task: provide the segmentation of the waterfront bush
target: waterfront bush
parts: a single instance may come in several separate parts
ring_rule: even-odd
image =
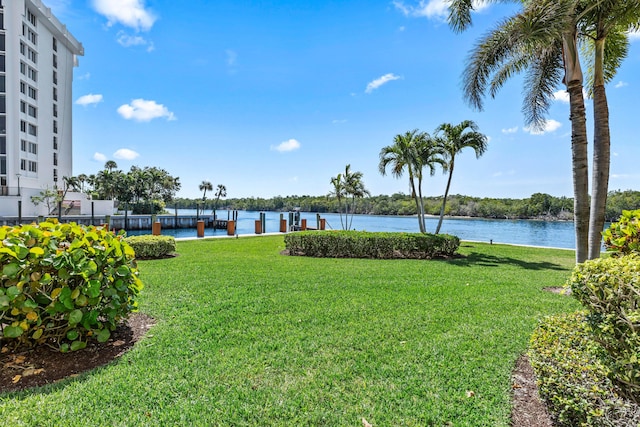
[[[610,371],[611,378],[618,384],[625,395],[639,403],[640,401],[640,257],[635,254],[614,258],[602,258],[588,261],[575,267],[569,282],[573,295],[581,302],[588,312],[586,319],[595,338],[604,348],[603,361]]]
[[[131,236],[126,238],[125,241],[134,249],[136,258],[141,259],[155,259],[170,256],[176,252],[176,245],[175,238],[171,236],[164,236],[143,235],[139,236]]]
[[[584,313],[580,312],[544,318],[534,332],[530,341],[529,358],[537,377],[539,391],[541,398],[545,400],[557,427],[590,426],[630,426],[640,424],[640,407],[622,397],[616,391],[617,389],[608,377],[609,370],[599,357],[603,350],[592,338]]]
[[[625,255],[633,252],[640,253],[640,209],[636,210],[624,210],[617,222],[611,224],[610,227],[603,232],[604,243],[608,250],[618,255]]]
[[[122,238],[102,227],[78,225],[74,223],[60,224],[54,219],[37,224],[0,228],[0,262],[1,274],[0,297],[0,339],[17,346],[46,344],[58,347],[62,351],[83,349],[90,338],[104,343],[121,320],[136,308],[135,297],[142,288],[134,258],[134,251]]]
[[[290,255],[299,255],[315,257],[354,258],[376,258],[381,259],[402,258],[429,259],[437,257],[452,257],[461,243],[457,236],[413,233],[338,231],[325,232],[321,231],[308,231],[304,232],[291,233],[285,236],[285,245]]]

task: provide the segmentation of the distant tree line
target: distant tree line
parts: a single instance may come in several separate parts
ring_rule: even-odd
[[[460,195],[448,195],[445,215],[503,219],[532,219],[573,220],[573,198],[557,197],[542,193],[535,193],[528,198],[522,199],[500,198],[483,198]],[[338,213],[344,211],[344,205],[334,197],[322,196],[278,196],[271,198],[231,198],[218,202],[218,210],[234,209],[254,211],[277,211],[284,212],[299,209],[306,212],[327,213]],[[358,199],[352,211],[357,214],[386,215],[417,215],[417,209],[413,197],[402,193],[396,193],[392,195],[379,195]],[[606,211],[606,221],[615,221],[623,210],[640,209],[640,191],[623,190],[609,192]],[[442,197],[427,197],[423,199],[425,213],[431,215],[439,215],[443,199]],[[202,199],[177,198],[168,206],[180,209],[195,209],[203,204]],[[212,212],[215,199],[207,199],[204,203],[205,211]]]

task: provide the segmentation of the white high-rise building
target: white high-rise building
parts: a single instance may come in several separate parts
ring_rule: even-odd
[[[38,208],[31,201],[31,196],[37,195],[46,189],[63,189],[63,177],[72,175],[72,91],[73,69],[77,64],[77,56],[84,55],[84,48],[40,0],[0,0],[0,216],[16,216],[18,212],[18,201],[22,201],[22,214],[26,216],[41,213],[42,207]]]

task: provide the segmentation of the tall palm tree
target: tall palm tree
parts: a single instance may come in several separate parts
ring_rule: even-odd
[[[228,196],[227,195],[227,191],[226,186],[222,184],[218,184],[216,188],[215,196],[216,198],[214,205],[214,216],[217,209],[218,202],[220,198]]]
[[[594,3],[581,0],[545,0],[533,2],[521,0],[513,2],[522,4],[523,9],[501,23],[474,47],[463,75],[465,97],[477,109],[482,109],[482,100],[488,89],[492,98],[512,74],[526,72],[523,110],[527,122],[534,127],[541,127],[553,99],[553,92],[560,82],[564,83],[570,99],[570,119],[572,123],[572,165],[574,189],[574,212],[576,236],[576,262],[583,262],[588,257],[589,212],[586,117],[583,94],[583,76],[578,49],[578,23],[586,6]],[[450,0],[449,24],[457,31],[465,30],[471,23],[471,12],[474,7],[474,0]],[[486,0],[493,3],[509,3],[509,1]]]
[[[346,221],[348,224],[346,229],[350,230],[351,228],[356,208],[357,199],[365,197],[366,195],[370,195],[369,191],[365,188],[363,180],[362,181],[363,176],[362,172],[357,171],[351,172],[350,164],[346,164],[345,171],[342,176],[344,183],[344,187],[346,195],[351,197],[351,220],[348,219],[348,206],[346,210]]]
[[[439,234],[442,223],[455,164],[455,158],[464,148],[472,148],[475,152],[477,158],[481,157],[487,149],[488,140],[486,136],[478,131],[478,127],[476,123],[470,120],[466,120],[456,125],[445,123],[441,124],[436,130],[436,135],[442,134],[442,148],[445,152],[446,166],[445,171],[448,171],[448,178],[438,223],[434,234]]]
[[[202,200],[201,213],[204,214],[204,205],[206,201],[206,192],[208,191],[212,191],[213,189],[212,183],[209,181],[203,180],[199,186],[199,190],[204,192],[203,193]]]
[[[417,128],[412,131],[408,131],[403,134],[399,134],[394,137],[394,143],[381,149],[379,156],[379,171],[381,175],[386,176],[387,167],[391,167],[391,174],[396,178],[401,178],[406,169],[409,179],[409,183],[412,197],[416,204],[420,232],[425,234],[424,209],[421,193],[417,191],[416,180],[420,177],[419,183],[421,183],[421,175],[422,163],[419,157],[418,146],[421,140],[425,139],[423,134]]]
[[[110,160],[105,163],[104,168],[110,172],[111,172],[117,168],[118,167],[116,162],[112,160]]]
[[[329,197],[334,197],[337,199],[339,208],[338,210],[340,218],[341,224],[341,228],[345,230],[345,226],[343,221],[342,212],[342,201],[346,194],[345,188],[341,172],[336,176],[331,178],[330,182],[333,187],[329,194]]]
[[[84,193],[84,185],[88,180],[88,176],[85,174],[79,174],[77,177],[78,181],[80,185],[80,192]]]
[[[640,0],[609,0],[594,3],[593,7],[587,10],[583,20],[579,21],[580,32],[586,42],[584,51],[590,63],[588,77],[588,90],[594,101],[594,143],[590,218],[589,225],[589,259],[599,258],[602,238],[601,233],[604,227],[610,165],[610,139],[609,112],[605,86],[615,75],[623,59],[627,56],[629,47],[628,31],[636,29],[640,26]]]

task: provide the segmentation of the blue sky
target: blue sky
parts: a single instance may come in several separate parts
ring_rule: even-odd
[[[569,107],[559,91],[545,133],[533,134],[526,129],[521,108],[522,80],[511,80],[494,99],[487,99],[483,113],[472,110],[462,98],[460,78],[468,53],[474,42],[511,10],[504,6],[493,6],[477,12],[472,30],[456,35],[445,25],[443,0],[402,1],[351,0],[347,1],[139,0],[43,0],[86,48],[74,73],[73,138],[74,175],[97,173],[109,159],[126,171],[133,165],[162,167],[182,181],[181,197],[199,197],[198,185],[204,180],[226,185],[229,197],[269,197],[277,195],[322,195],[330,192],[330,179],[351,163],[352,170],[363,171],[365,184],[372,194],[408,193],[408,180],[378,174],[379,149],[392,143],[394,136],[416,128],[432,133],[439,124],[474,120],[490,139],[488,152],[478,161],[472,152],[465,152],[457,161],[451,192],[475,196],[525,198],[538,191],[558,196],[572,196]],[[640,81],[640,38],[634,37],[629,55],[608,89],[612,144],[611,189],[640,189],[637,98]],[[439,173],[425,182],[425,195],[442,195],[447,178]],[[587,104],[588,127],[591,131],[593,109]]]

